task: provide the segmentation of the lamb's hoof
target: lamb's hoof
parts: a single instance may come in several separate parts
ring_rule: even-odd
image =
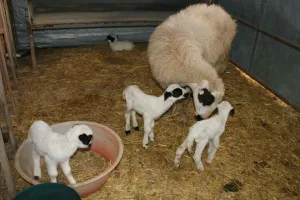
[[[34,176],[34,180],[39,180],[41,178],[38,176]]]
[[[148,144],[146,144],[142,146],[144,147],[142,148],[147,149],[148,148]]]
[[[179,168],[180,165],[178,165],[180,164],[175,162],[175,164],[174,162],[175,168]]]
[[[204,167],[202,166],[198,166],[197,168],[199,172],[200,172],[204,171]]]
[[[139,131],[139,126],[135,127],[134,128],[135,131]]]
[[[209,164],[213,163],[212,162],[212,160],[208,159],[205,161]]]
[[[74,185],[78,182],[74,181],[71,181],[70,184],[72,185]]]
[[[127,135],[129,135],[131,131],[130,130],[126,130],[125,133]]]

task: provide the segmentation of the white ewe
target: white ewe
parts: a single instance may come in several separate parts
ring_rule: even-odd
[[[40,157],[43,156],[45,160],[47,167],[48,174],[50,178],[51,182],[57,182],[56,178],[58,174],[57,170],[57,166],[59,163],[61,167],[64,174],[67,178],[70,184],[77,184],[71,172],[71,168],[69,164],[69,159],[75,152],[79,148],[87,148],[91,145],[93,134],[92,130],[88,126],[84,125],[75,125],[71,128],[65,133],[61,134],[53,132],[48,124],[44,122],[39,120],[34,122],[31,126],[29,130],[29,135],[28,137],[33,146],[32,157],[33,155],[34,169],[34,177],[37,181],[41,176]]]
[[[196,115],[203,119],[208,118],[222,100],[225,92],[223,82],[219,75],[225,70],[227,65],[232,42],[236,34],[236,23],[224,9],[217,5],[196,4],[188,7],[182,10],[176,14],[172,15],[156,28],[150,37],[148,48],[148,58],[154,79],[164,88],[171,84],[176,83],[182,86],[189,86],[194,92],[197,88],[204,89],[205,87],[201,85],[201,81],[208,80],[210,88],[206,91],[212,95],[207,94],[204,98],[205,104],[201,103],[196,107]]]

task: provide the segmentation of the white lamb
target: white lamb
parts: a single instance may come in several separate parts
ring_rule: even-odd
[[[111,34],[107,36],[106,40],[109,44],[110,48],[115,52],[116,51],[121,51],[125,50],[130,51],[134,49],[134,44],[130,41],[126,40],[124,41],[120,41],[118,40],[118,36],[114,34]]]
[[[177,101],[186,98],[188,94],[185,89],[181,87],[177,84],[173,84],[168,86],[163,95],[157,97],[152,95],[145,94],[138,86],[134,85],[129,86],[124,89],[123,94],[123,99],[126,100],[125,113],[126,125],[125,132],[127,136],[130,132],[130,116],[132,115],[133,126],[135,130],[139,130],[138,123],[136,119],[136,111],[143,116],[144,124],[144,136],[142,144],[144,148],[148,148],[148,139],[150,138],[151,141],[154,141],[154,132],[153,134],[154,121],[162,115]]]
[[[222,100],[225,93],[224,84],[220,75],[225,70],[228,63],[231,46],[233,40],[236,34],[236,23],[228,13],[221,7],[217,5],[209,5],[199,3],[188,7],[168,17],[165,21],[155,28],[149,39],[148,51],[148,58],[153,78],[159,83],[162,88],[166,88],[170,84],[176,83],[182,86],[188,86],[194,91],[199,87],[206,88],[200,84],[202,81],[207,80],[210,87],[206,94],[202,99],[206,103],[198,102],[197,95],[194,98],[194,104],[198,103],[195,109],[199,119],[204,119],[208,118]],[[186,115],[181,119],[186,123]]]
[[[196,164],[199,171],[203,171],[204,169],[201,159],[202,152],[207,144],[209,142],[208,153],[208,157],[206,161],[207,163],[211,163],[219,146],[219,137],[223,134],[228,117],[229,113],[232,117],[234,114],[234,109],[230,103],[226,101],[222,101],[217,107],[217,114],[208,119],[196,122],[190,129],[187,137],[177,150],[174,163],[175,167],[179,167],[180,158],[187,148],[190,155],[192,152],[192,148],[195,140],[196,144],[196,149],[193,158]]]
[[[43,156],[45,160],[47,167],[48,174],[50,178],[51,182],[57,182],[57,166],[59,163],[61,167],[64,174],[67,178],[70,184],[76,184],[76,181],[72,175],[71,170],[69,163],[69,159],[75,152],[79,148],[87,148],[91,146],[93,134],[92,130],[86,125],[75,125],[71,128],[64,134],[60,134],[52,131],[49,125],[43,121],[34,121],[29,130],[29,134],[28,138],[33,146],[32,153],[34,165],[34,179],[38,180],[41,176],[40,157]]]

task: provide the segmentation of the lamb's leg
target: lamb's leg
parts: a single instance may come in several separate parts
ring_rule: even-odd
[[[151,127],[152,119],[145,115],[143,116],[144,122],[144,133],[143,144],[143,148],[147,149],[148,147],[148,139],[151,132]]]
[[[175,102],[172,106],[171,115],[175,114],[176,110],[176,104]]]
[[[183,100],[182,105],[182,113],[181,122],[185,125],[186,125],[188,117],[187,118],[188,114],[187,112],[188,108],[188,104],[191,99],[193,99],[192,96],[193,92],[192,91],[189,87],[185,87],[185,89],[189,94],[189,96],[185,99]]]
[[[40,160],[40,156],[33,148],[32,152],[32,156],[34,165],[34,173],[33,171],[34,178],[35,180],[39,180],[41,177],[41,173]]]
[[[204,169],[201,159],[201,157],[203,150],[208,142],[208,139],[206,138],[202,140],[197,143],[196,149],[195,153],[193,157],[194,160],[196,165],[197,165],[197,169],[200,171],[203,171]]]
[[[214,147],[213,146],[212,140],[209,140],[208,143],[209,144],[208,149],[208,154],[210,154],[210,153]]]
[[[53,159],[50,159],[47,155],[43,158],[45,158],[45,160],[47,167],[48,174],[50,178],[50,181],[53,182],[57,182],[57,177],[58,173],[57,168],[57,162],[52,160]]]
[[[126,122],[125,129],[125,134],[128,135],[130,134],[130,118],[131,112],[126,106],[125,111],[125,118]]]
[[[63,172],[64,174],[67,178],[70,184],[76,184],[76,181],[73,176],[71,172],[71,168],[69,164],[69,160],[66,161],[60,164]]]
[[[176,154],[174,162],[176,168],[179,167],[180,159],[182,155],[185,151],[187,148],[187,139],[185,139],[181,145],[177,148]]]
[[[151,125],[151,131],[149,135],[150,141],[152,141],[153,143],[154,139],[154,120],[152,120]]]
[[[181,119],[180,121],[185,125],[186,125],[188,117],[187,119],[187,108],[189,101],[189,97],[188,99],[184,99],[182,103],[182,114]]]
[[[190,155],[191,153],[192,155],[192,149],[194,142],[194,138],[192,136],[188,135],[186,141],[187,149]]]
[[[136,114],[135,110],[132,110],[132,114],[131,112],[132,116],[133,126],[136,131],[139,131],[139,128],[138,123],[136,118]]]
[[[206,162],[210,164],[214,158],[216,152],[219,147],[219,137],[215,137],[210,143],[209,145],[208,156]]]

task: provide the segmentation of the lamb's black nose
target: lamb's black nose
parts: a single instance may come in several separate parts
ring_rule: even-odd
[[[189,96],[189,93],[185,93],[184,96],[186,98],[190,97]]]

